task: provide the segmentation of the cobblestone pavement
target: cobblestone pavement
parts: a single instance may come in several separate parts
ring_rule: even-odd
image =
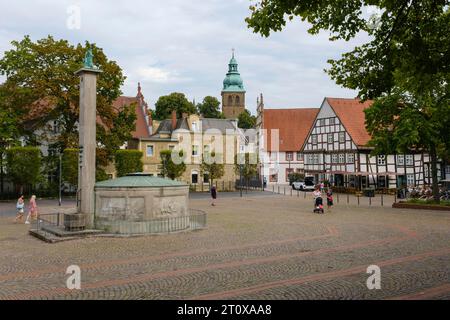
[[[388,207],[348,205],[342,202],[324,215],[313,214],[311,194],[307,198],[286,196],[220,198],[216,207],[211,207],[207,199],[191,199],[190,207],[208,211],[208,227],[204,230],[166,235],[128,238],[111,238],[99,237],[48,244],[29,236],[26,225],[13,223],[11,217],[0,218],[0,299],[450,299],[450,214],[446,212],[393,209]],[[70,265],[78,265],[81,269],[81,290],[67,290],[65,269]],[[366,284],[368,276],[366,272],[368,265],[378,265],[381,269],[381,290],[368,290]]]

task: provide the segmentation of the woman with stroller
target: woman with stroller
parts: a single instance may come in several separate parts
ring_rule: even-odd
[[[322,193],[320,190],[320,186],[316,186],[314,193],[313,191],[314,203],[314,212],[320,213],[324,213],[323,208],[323,202]]]

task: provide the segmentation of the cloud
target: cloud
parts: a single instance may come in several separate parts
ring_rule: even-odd
[[[0,22],[0,52],[9,49],[11,40],[20,39],[28,33],[34,41],[50,34],[57,38],[64,38],[74,44],[88,40],[103,48],[106,54],[121,66],[127,78],[122,89],[124,95],[136,95],[137,82],[141,82],[143,91],[150,106],[154,104],[159,96],[175,91],[184,93],[191,99],[201,100],[205,95],[212,95],[219,98],[231,53],[231,48],[235,48],[240,71],[247,91],[247,107],[255,113],[256,97],[263,91],[267,107],[319,106],[324,96],[354,97],[356,92],[338,87],[323,71],[329,59],[338,57],[366,39],[362,37],[350,42],[329,42],[326,31],[314,36],[306,32],[308,25],[298,20],[288,24],[283,32],[275,33],[268,38],[264,38],[248,29],[244,20],[250,13],[248,0],[190,0],[136,0],[132,1],[84,0],[42,0],[36,1],[25,0],[0,4],[2,15]],[[79,5],[81,14],[81,28],[75,31],[67,28],[67,8],[72,5]]]

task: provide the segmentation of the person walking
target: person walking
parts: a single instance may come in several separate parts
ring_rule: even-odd
[[[212,186],[211,189],[211,193],[212,201],[211,205],[214,206],[215,206],[215,202],[217,197],[217,191],[215,186]]]
[[[21,195],[20,196],[18,199],[16,206],[17,212],[15,220],[15,222],[20,221],[18,222],[22,222],[22,221],[24,214],[24,208],[25,204],[24,197],[25,196]]]
[[[327,191],[327,207],[330,212],[332,205],[333,207],[333,195],[331,187],[329,187]]]
[[[29,212],[26,219],[25,224],[30,224],[30,216],[33,220],[33,218],[37,218],[38,211],[36,201],[36,197],[37,196],[33,195],[32,196],[29,203]]]

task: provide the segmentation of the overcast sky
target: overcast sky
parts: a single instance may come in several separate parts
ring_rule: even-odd
[[[135,95],[140,80],[147,102],[153,108],[158,97],[175,91],[185,93],[191,101],[194,97],[198,103],[206,95],[216,96],[220,101],[220,94],[232,48],[236,49],[236,56],[247,93],[247,108],[254,113],[256,106],[256,97],[261,91],[264,95],[266,108],[319,107],[324,96],[343,97],[356,97],[356,92],[338,87],[324,72],[329,58],[336,58],[366,39],[361,38],[350,42],[329,42],[327,33],[313,36],[306,33],[307,25],[301,21],[291,22],[283,32],[273,34],[268,38],[264,38],[247,28],[244,20],[249,14],[249,0],[120,0],[70,1],[30,0],[12,1],[0,0],[0,56],[11,47],[10,42],[29,34],[34,41],[50,34],[57,38],[67,39],[74,44],[88,40],[103,48],[108,57],[116,61],[123,69],[127,79],[122,89],[124,95]],[[81,9],[80,29],[69,28],[67,23],[72,21],[68,12],[73,4]]]

